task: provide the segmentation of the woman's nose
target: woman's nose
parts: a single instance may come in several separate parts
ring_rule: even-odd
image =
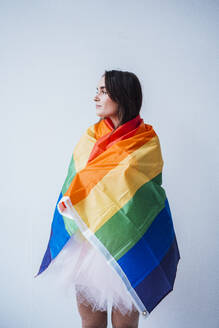
[[[95,101],[99,100],[98,94],[96,94],[94,98],[94,102]]]

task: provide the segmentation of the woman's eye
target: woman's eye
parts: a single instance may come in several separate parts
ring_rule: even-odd
[[[104,94],[106,94],[108,93],[102,90],[103,95]],[[97,95],[99,93],[97,89],[96,92]]]

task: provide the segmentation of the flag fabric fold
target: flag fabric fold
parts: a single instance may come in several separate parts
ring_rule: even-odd
[[[56,204],[48,245],[39,270],[35,277],[42,273],[59,253],[70,238],[79,229],[84,236],[103,254],[106,260],[122,280],[131,296],[136,307],[143,316],[147,317],[150,313],[173,288],[180,256],[170,209],[166,193],[162,185],[162,175],[163,161],[159,139],[152,126],[144,123],[143,119],[139,115],[115,129],[110,118],[105,118],[90,126],[82,136],[74,149],[68,169],[68,172]]]

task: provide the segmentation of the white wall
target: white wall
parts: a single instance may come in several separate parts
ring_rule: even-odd
[[[156,307],[146,321],[141,318],[139,327],[198,328],[215,328],[219,326],[218,304],[219,298],[218,285],[219,281],[218,248],[218,221],[216,176],[218,165],[218,141],[216,133],[218,126],[218,95],[215,90],[218,85],[218,27],[216,23],[219,6],[218,1],[203,1],[199,0],[185,1],[128,1],[79,1],[49,0],[27,1],[0,1],[0,54],[1,174],[1,275],[0,328],[17,328],[80,327],[80,319],[74,299],[60,288],[55,277],[33,278],[39,267],[47,245],[54,207],[64,180],[74,145],[87,126],[97,121],[96,111],[93,100],[98,80],[105,69],[118,69],[132,71],[141,79],[144,96],[144,101],[141,114],[145,121],[153,126],[160,139],[164,161],[163,182],[171,207],[181,258],[173,291]]]

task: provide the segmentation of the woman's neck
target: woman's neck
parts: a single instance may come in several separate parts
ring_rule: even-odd
[[[119,124],[119,120],[117,116],[109,116],[109,117],[111,120],[113,124],[115,129],[117,128]]]

